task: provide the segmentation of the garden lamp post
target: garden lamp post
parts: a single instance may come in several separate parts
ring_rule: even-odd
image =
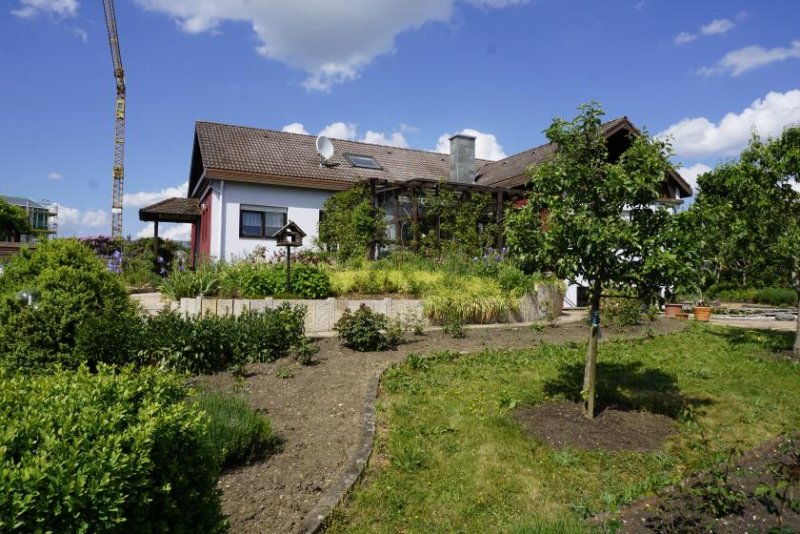
[[[290,221],[273,235],[276,240],[276,246],[286,246],[286,293],[291,292],[291,280],[290,276],[291,260],[291,248],[302,246],[302,240],[306,235],[298,225]]]

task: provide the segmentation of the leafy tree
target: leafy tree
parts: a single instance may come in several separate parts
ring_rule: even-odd
[[[31,233],[31,226],[26,212],[21,206],[11,205],[0,197],[0,239],[12,241],[18,241],[21,235]]]
[[[694,234],[702,255],[713,273],[713,282],[732,283],[743,287],[776,286],[787,286],[792,284],[797,272],[796,256],[786,237],[792,235],[800,213],[800,197],[793,187],[800,169],[800,127],[786,129],[780,138],[764,142],[757,137],[753,138],[738,160],[723,164],[698,178],[700,191],[690,211],[694,220]]]
[[[712,262],[718,279],[734,279],[745,285],[791,285],[800,291],[800,194],[796,189],[800,175],[800,125],[785,129],[780,137],[764,141],[755,135],[737,161],[727,163],[698,178],[700,193],[690,211],[698,222],[695,228],[695,236],[706,235],[701,252]],[[798,327],[794,350],[795,356],[800,357],[800,321]]]
[[[582,395],[586,400],[586,411],[589,418],[594,417],[596,358],[601,292],[604,287],[627,286],[634,289],[641,297],[649,298],[674,275],[679,260],[676,253],[665,249],[666,237],[677,235],[667,209],[652,207],[659,195],[659,187],[669,167],[669,145],[645,135],[632,136],[629,147],[621,156],[610,155],[601,124],[602,108],[595,102],[581,105],[579,114],[572,122],[556,118],[546,132],[548,139],[558,147],[552,160],[532,168],[527,205],[508,215],[506,227],[509,246],[528,271],[553,270],[559,278],[589,283],[592,321]]]
[[[357,184],[348,190],[338,193],[327,199],[323,205],[323,218],[320,222],[317,241],[319,246],[324,249],[335,253],[338,259],[342,261],[366,257],[372,243],[379,246],[385,238],[385,223],[382,218],[378,217],[371,203],[367,187],[362,184]]]

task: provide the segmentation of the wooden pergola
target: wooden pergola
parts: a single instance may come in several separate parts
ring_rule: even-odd
[[[404,181],[391,181],[372,178],[363,181],[369,189],[372,208],[387,217],[387,225],[389,232],[395,238],[387,240],[389,244],[402,247],[407,247],[409,241],[414,251],[419,250],[421,222],[428,222],[423,203],[420,200],[429,194],[438,195],[441,190],[455,191],[461,199],[479,193],[490,195],[494,199],[491,212],[486,214],[489,219],[502,223],[507,202],[524,198],[525,194],[523,190],[421,178]],[[431,225],[435,235],[436,248],[438,249],[441,239],[441,229],[439,217]],[[495,238],[496,246],[499,250],[503,245],[503,234],[499,231]],[[408,240],[404,238],[403,230],[407,224],[413,233]],[[374,259],[375,247],[370,247],[372,259]],[[487,221],[476,221],[477,224]]]
[[[201,214],[200,201],[196,198],[184,198],[177,197],[167,199],[152,205],[144,207],[139,210],[139,220],[154,223],[154,254],[157,259],[159,255],[159,222],[182,223],[190,223],[195,224],[200,221]],[[196,256],[196,250],[191,250],[192,263],[194,263]],[[197,246],[196,238],[193,242],[193,249]]]

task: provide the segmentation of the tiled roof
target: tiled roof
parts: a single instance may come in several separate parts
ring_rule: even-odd
[[[449,154],[401,148],[331,138],[335,153],[321,168],[315,146],[316,136],[206,122],[196,122],[196,133],[204,167],[229,172],[311,179],[324,186],[325,182],[344,184],[354,183],[366,178],[376,178],[394,181],[404,181],[414,179],[449,179]],[[381,166],[381,170],[353,167],[344,157],[345,153],[370,156]],[[476,168],[485,165],[490,161],[476,159]]]
[[[530,178],[527,174],[527,170],[531,165],[545,161],[555,152],[557,146],[552,143],[548,143],[519,153],[498,161],[487,164],[478,171],[477,183],[488,186],[509,187],[515,187],[525,184]],[[627,117],[620,117],[607,122],[601,126],[608,136],[622,125],[626,125],[636,131],[635,127],[628,121]]]
[[[331,139],[335,153],[322,167],[315,146],[316,136],[199,121],[196,124],[196,136],[203,167],[210,177],[230,178],[231,173],[243,180],[260,183],[276,183],[326,189],[341,189],[367,178],[377,178],[389,181],[428,180],[449,180],[449,154],[336,139]],[[527,169],[533,164],[544,162],[557,150],[554,144],[548,143],[497,161],[475,159],[476,177],[475,184],[487,187],[510,188],[522,186],[529,180]],[[625,117],[619,117],[601,125],[608,137],[623,129],[638,133],[634,125]],[[382,169],[369,169],[353,167],[344,156],[346,154],[370,156],[380,165]],[[677,173],[670,173],[688,197],[692,190]],[[192,175],[190,182],[190,191],[194,188],[199,176]]]
[[[139,210],[139,218],[143,221],[185,222],[194,222],[201,214],[200,201],[196,198],[177,198],[169,198],[149,206],[144,207]]]

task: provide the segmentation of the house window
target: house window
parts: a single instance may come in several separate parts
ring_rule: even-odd
[[[370,169],[382,170],[382,168],[373,157],[369,156],[346,153],[345,152],[344,156],[353,167],[365,168]]]
[[[283,208],[250,206],[242,206],[240,213],[240,237],[251,238],[272,238],[275,233],[287,223],[287,209]]]

